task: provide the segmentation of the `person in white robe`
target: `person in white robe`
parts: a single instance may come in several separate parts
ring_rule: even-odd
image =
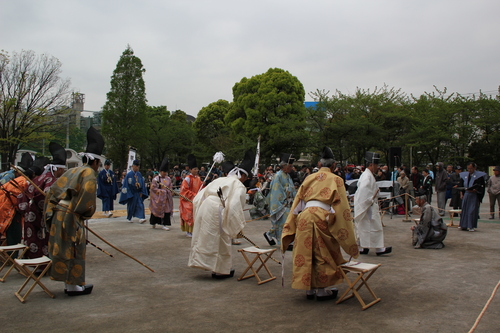
[[[252,178],[251,171],[254,159],[251,152],[247,152],[244,160],[237,168],[230,162],[225,162],[223,166],[229,176],[216,179],[196,195],[194,199],[194,226],[191,244],[191,248],[188,266],[205,270],[212,271],[212,278],[232,277],[234,273],[232,266],[231,245],[232,241],[245,226],[244,209],[246,198],[246,187],[242,184],[248,178]]]
[[[360,253],[363,254],[368,254],[370,248],[375,248],[377,255],[387,254],[392,252],[392,247],[384,247],[384,241],[383,228],[380,215],[378,201],[378,187],[376,183],[375,175],[378,170],[379,154],[371,152],[366,152],[365,159],[367,166],[365,170],[360,177],[357,183],[357,190],[354,197],[354,218]]]

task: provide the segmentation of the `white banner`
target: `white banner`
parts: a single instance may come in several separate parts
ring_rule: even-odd
[[[254,177],[258,176],[259,170],[260,152],[260,140],[261,136],[259,134],[258,140],[256,152],[255,158],[255,162],[254,166],[252,170],[252,175],[253,173]]]
[[[127,172],[131,170],[132,170],[132,166],[133,162],[136,158],[136,150],[131,148],[129,151],[128,158],[127,168]]]

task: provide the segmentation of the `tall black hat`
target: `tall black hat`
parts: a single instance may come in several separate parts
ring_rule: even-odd
[[[102,136],[95,128],[91,126],[88,130],[87,133],[87,144],[86,153],[88,153],[101,156],[103,151],[104,145],[104,140]]]
[[[252,178],[253,176],[251,171],[254,165],[255,159],[255,158],[254,154],[252,150],[247,150],[245,153],[243,160],[241,162],[238,167],[244,170],[248,173],[248,178]]]
[[[367,163],[378,164],[379,164],[380,156],[378,153],[367,151],[365,154],[365,160]]]
[[[132,164],[132,165],[139,166],[140,166],[140,161],[136,159],[135,159]]]
[[[165,157],[162,161],[161,165],[160,166],[159,171],[161,171],[168,172],[169,170],[169,161],[167,157]]]
[[[330,147],[325,146],[321,154],[321,158],[324,159],[335,159],[333,152]]]
[[[222,169],[225,174],[228,174],[235,166],[233,162],[231,161],[224,161],[221,165]]]
[[[59,144],[55,142],[50,142],[49,146],[49,150],[53,158],[51,164],[56,165],[65,165],[66,163],[66,159],[67,157],[65,149]]]
[[[111,165],[111,161],[108,159],[106,159],[104,163],[104,165]]]
[[[193,154],[189,154],[187,157],[187,163],[190,169],[196,168],[198,167],[196,158]]]
[[[259,180],[257,177],[254,177],[249,183],[249,187],[250,189],[254,189],[256,186]]]
[[[22,154],[21,159],[18,166],[21,170],[21,171],[25,171],[33,165],[33,159],[30,153],[28,152],[26,152]]]
[[[295,158],[292,158],[292,154],[288,153],[282,153],[280,156],[280,162],[286,162],[288,164],[293,164],[295,160]]]
[[[34,162],[32,167],[29,168],[34,171],[35,175],[37,175],[37,176],[42,174],[45,166],[50,163],[51,163],[49,159],[46,157],[38,157]]]

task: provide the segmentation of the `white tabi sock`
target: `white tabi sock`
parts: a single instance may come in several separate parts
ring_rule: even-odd
[[[81,286],[77,285],[73,285],[65,284],[67,291],[82,291],[85,289]]]
[[[323,288],[319,289],[317,289],[317,296],[321,297],[326,296],[327,296],[331,295],[331,291],[330,290],[326,290]]]
[[[385,251],[386,249],[386,247],[382,247],[384,248],[376,248],[376,253],[380,253]]]
[[[306,295],[314,295],[316,293],[316,289],[311,289],[307,291],[306,290]]]

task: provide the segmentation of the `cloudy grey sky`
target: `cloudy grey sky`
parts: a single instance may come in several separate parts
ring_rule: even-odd
[[[140,0],[0,0],[0,49],[10,52],[28,50],[53,55],[62,62],[63,77],[70,78],[74,89],[86,95],[85,110],[99,111],[105,103],[112,73],[122,53],[129,43],[144,65],[148,105],[167,105],[169,110],[181,109],[194,116],[203,107],[219,99],[232,100],[232,86],[243,78],[263,73],[272,67],[284,68],[300,80],[308,93],[317,89],[353,93],[357,87],[371,89],[384,84],[418,95],[434,89],[433,85],[463,94],[475,93],[479,91],[495,93],[500,85],[500,1],[496,0],[386,0],[311,0],[307,1],[291,0]]]

